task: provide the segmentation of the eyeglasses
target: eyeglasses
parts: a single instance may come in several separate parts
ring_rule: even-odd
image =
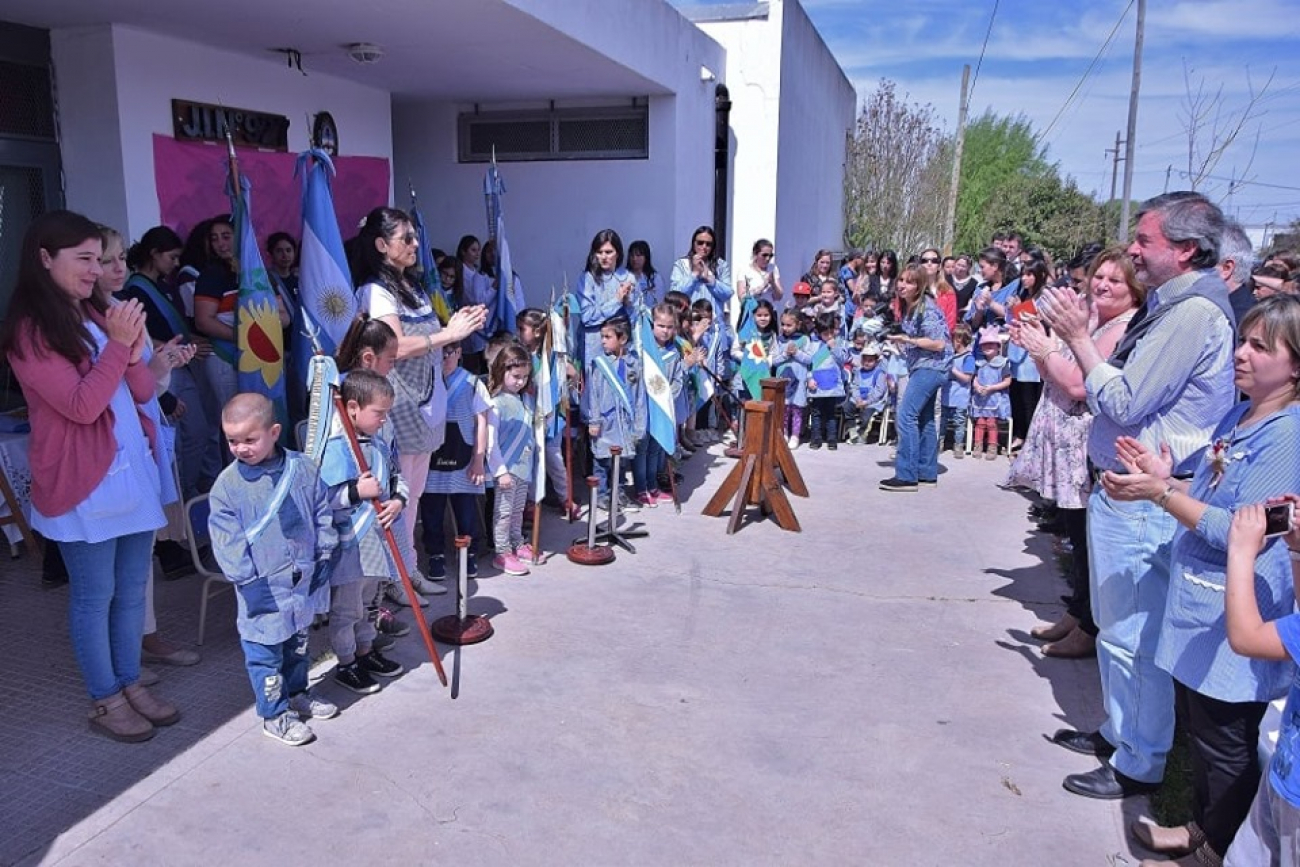
[[[445,347],[442,351],[443,358],[450,357],[461,353],[461,347]]]
[[[772,258],[773,254],[772,252],[763,252],[758,254],[758,257],[768,259]]]
[[[694,246],[701,247],[706,247],[710,248],[714,247],[714,242],[710,240],[704,239],[697,239],[693,241]]]
[[[412,232],[408,232],[403,235],[395,235],[391,241],[395,243],[400,241],[410,246],[416,242],[416,235]]]
[[[926,257],[922,256],[920,260],[922,264],[936,264],[940,263],[940,259],[936,257]]]

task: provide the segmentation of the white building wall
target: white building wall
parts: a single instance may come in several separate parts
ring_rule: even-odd
[[[725,80],[732,104],[730,117],[732,154],[730,186],[732,190],[727,248],[732,262],[738,265],[748,262],[753,243],[761,237],[772,241],[776,233],[776,193],[781,93],[781,50],[780,5],[775,4],[768,18],[722,22],[700,22],[699,28],[724,45],[726,52]],[[777,260],[788,261],[783,241],[778,241]]]
[[[782,37],[781,68],[782,95],[779,134],[780,155],[777,172],[776,231],[788,287],[810,264],[817,248],[841,249],[843,245],[843,192],[847,134],[853,125],[856,106],[856,92],[801,6],[793,0],[775,0],[772,5],[774,14],[780,9]]]
[[[286,115],[290,120],[289,151],[298,152],[309,146],[309,116],[329,110],[338,124],[343,154],[392,158],[391,101],[388,93],[317,72],[306,76],[271,58],[263,60],[133,28],[114,25],[73,30],[54,30],[51,35],[56,84],[60,102],[60,129],[69,207],[110,222],[136,238],[160,220],[154,170],[153,134],[172,135],[171,99],[178,98]]]
[[[667,278],[674,259],[685,251],[694,226],[712,221],[713,180],[714,84],[700,80],[701,65],[720,72],[725,59],[721,48],[664,3],[635,0],[604,0],[600,3],[547,4],[518,1],[514,5],[538,15],[599,50],[610,49],[613,59],[663,83],[672,93],[649,96],[649,159],[641,160],[500,162],[499,168],[507,188],[504,209],[513,265],[521,277],[530,306],[548,301],[552,287],[562,292],[565,277],[574,286],[580,278],[594,234],[605,227],[617,230],[626,246],[638,238],[649,242],[656,267]],[[398,206],[408,207],[407,181],[414,183],[429,230],[431,244],[451,254],[463,234],[487,237],[482,183],[486,164],[457,162],[456,113],[473,109],[472,105],[398,99],[393,106],[394,174]],[[638,34],[628,50],[609,40],[607,24],[618,19],[622,31]],[[623,93],[581,99],[581,104],[625,104],[637,94]],[[507,106],[480,104],[481,110],[547,106],[512,103]],[[560,100],[557,107],[576,103]]]

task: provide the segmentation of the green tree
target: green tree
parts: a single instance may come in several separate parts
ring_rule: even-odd
[[[985,248],[996,231],[1017,230],[1023,237],[1026,246],[1043,248],[1059,259],[1070,256],[1085,243],[1104,239],[1115,230],[1106,231],[1102,207],[1092,197],[1080,191],[1072,178],[1062,178],[1056,165],[1049,162],[1046,148],[1039,145],[1031,123],[1024,116],[1002,117],[989,111],[967,126],[958,192],[955,249],[973,253]]]

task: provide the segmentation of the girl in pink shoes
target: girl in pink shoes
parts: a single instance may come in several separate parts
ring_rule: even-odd
[[[517,343],[503,347],[491,364],[488,388],[492,397],[495,438],[495,447],[490,449],[495,466],[491,468],[496,481],[496,491],[493,528],[496,554],[492,565],[506,575],[522,576],[531,573],[528,564],[534,560],[534,552],[523,536],[522,525],[537,464],[536,435],[534,424],[535,399],[526,392],[532,379],[533,365],[529,352]]]

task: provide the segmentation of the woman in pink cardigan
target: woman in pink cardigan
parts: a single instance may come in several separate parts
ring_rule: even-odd
[[[27,399],[32,432],[30,444],[32,527],[58,546],[69,571],[69,619],[72,647],[93,703],[90,728],[119,741],[147,741],[158,727],[177,722],[180,713],[138,683],[141,645],[153,532],[164,525],[158,468],[152,457],[153,426],[136,408],[153,396],[156,380],[143,358],[147,337],[142,306],[135,300],[111,306],[94,297],[103,245],[98,225],[70,211],[51,211],[33,222],[24,238],[15,288],[0,336],[0,345]]]

